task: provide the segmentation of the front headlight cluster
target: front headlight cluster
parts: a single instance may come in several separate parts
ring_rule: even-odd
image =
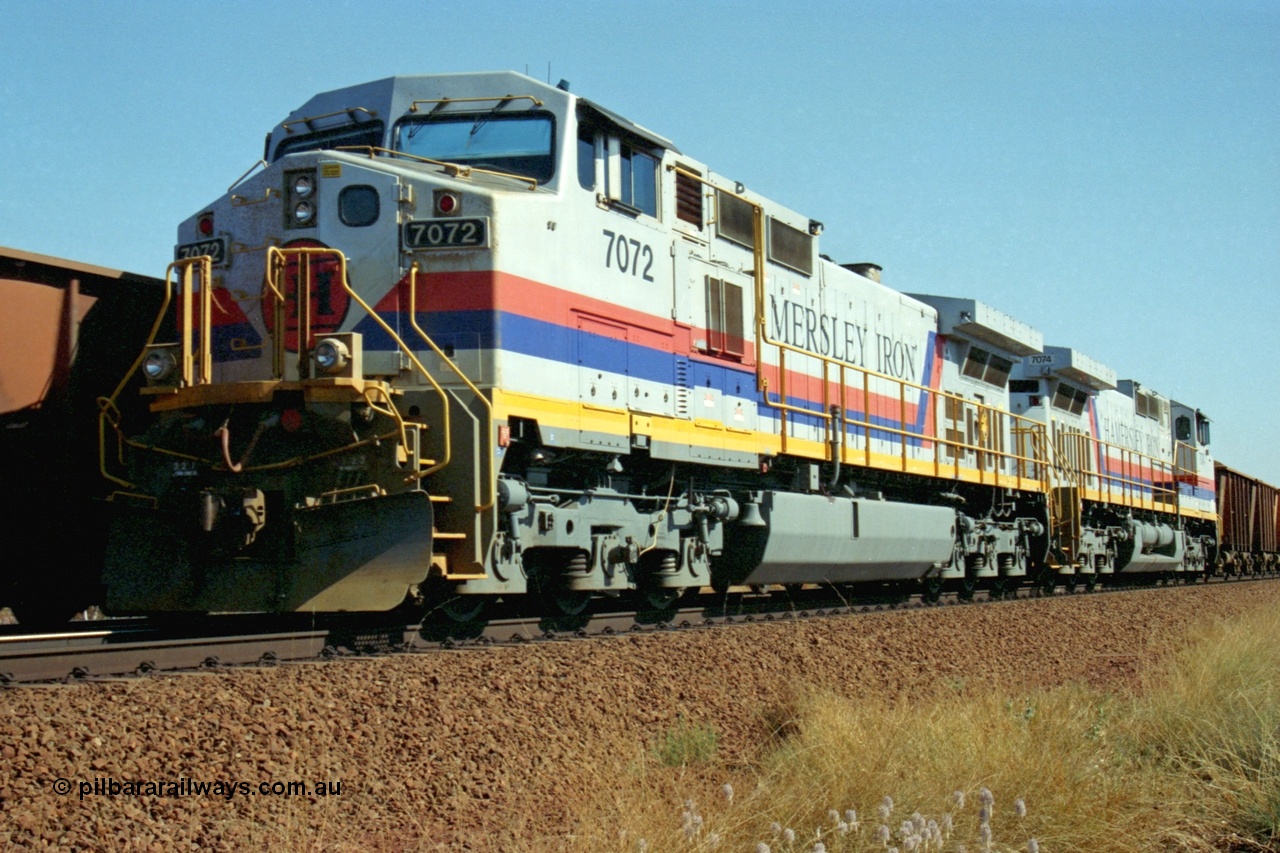
[[[285,228],[308,228],[316,226],[318,207],[317,177],[314,169],[289,171],[285,175],[285,191],[286,205]]]

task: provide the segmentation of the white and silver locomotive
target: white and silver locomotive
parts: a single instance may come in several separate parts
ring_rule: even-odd
[[[975,588],[1080,573],[1194,570],[1212,544],[1212,468],[1203,416],[1115,381],[1113,372],[1044,344],[1041,332],[975,299],[904,295],[880,283],[875,265],[838,265],[820,254],[821,224],[718,174],[659,135],[584,98],[511,72],[397,77],[317,95],[270,132],[262,165],[180,226],[171,301],[139,362],[148,379],[149,420],[127,423],[104,403],[104,473],[118,485],[105,582],[113,611],[368,611],[437,604],[464,619],[484,600],[535,594],[560,613],[578,613],[596,596],[626,596],[661,610],[688,589],[750,586],[763,591],[809,584]]]

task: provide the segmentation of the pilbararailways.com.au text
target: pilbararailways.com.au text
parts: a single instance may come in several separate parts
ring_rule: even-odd
[[[184,777],[169,781],[129,779],[123,781],[110,777],[100,777],[76,782],[63,778],[54,780],[52,787],[56,794],[65,795],[77,790],[80,801],[92,796],[115,797],[220,797],[228,801],[238,797],[245,798],[253,796],[339,796],[342,792],[342,781],[321,780],[311,783],[300,781],[266,781],[255,784],[246,781],[224,780],[209,782]]]

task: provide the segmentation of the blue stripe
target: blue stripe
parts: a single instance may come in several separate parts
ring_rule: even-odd
[[[1184,483],[1179,483],[1179,492],[1182,497],[1190,497],[1209,501],[1213,501],[1217,498],[1215,491],[1199,487],[1192,484]]]
[[[474,349],[496,349],[674,386],[676,357],[673,353],[515,314],[482,310],[449,312],[418,312],[418,323],[438,345],[459,351]],[[778,419],[756,387],[755,370],[689,359],[690,391],[709,388],[727,396],[756,400],[764,418]],[[363,318],[353,330],[362,334],[366,351],[394,351],[397,347],[388,334],[370,317]],[[919,447],[933,438],[923,436],[928,413],[928,392],[920,390],[915,420],[906,424],[905,429],[916,435],[908,438],[909,445]],[[873,426],[899,428],[899,419],[880,415],[870,415],[872,439],[900,443],[901,436]],[[393,328],[402,328],[402,336],[410,347],[416,334],[398,312],[379,312],[382,319]],[[791,413],[787,417],[795,424],[818,428],[826,426],[822,416]],[[790,399],[788,404],[817,414],[824,411],[822,402]],[[929,332],[924,367],[928,382],[937,336]],[[848,434],[861,437],[866,428],[850,424]]]
[[[252,324],[247,321],[211,326],[211,352],[213,361],[219,363],[258,358],[262,353],[262,339]],[[197,331],[194,337],[197,345],[200,337]]]

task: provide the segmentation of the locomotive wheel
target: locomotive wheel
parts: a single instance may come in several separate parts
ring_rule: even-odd
[[[544,590],[543,599],[554,611],[554,615],[563,616],[578,616],[584,613],[592,601],[592,594],[588,591],[579,591],[560,587]]]
[[[964,569],[964,575],[956,582],[957,598],[961,601],[968,602],[973,600],[977,584],[975,574],[976,570],[967,557],[965,549],[961,542],[957,541],[954,546],[951,567],[955,569]]]
[[[644,586],[636,590],[637,602],[641,609],[653,611],[662,611],[673,610],[683,591],[683,588],[665,588],[653,586]]]
[[[563,577],[533,577],[530,589],[539,611],[552,618],[575,617],[582,615],[590,605],[593,595],[590,591],[581,591],[568,588]]]
[[[437,609],[440,614],[450,621],[456,623],[466,623],[478,621],[485,608],[485,597],[478,595],[456,595],[443,602]]]
[[[585,552],[574,549],[536,549],[524,557],[530,581],[530,592],[535,594],[545,613],[552,617],[577,617],[585,612],[592,600],[593,592],[569,589],[569,574],[582,574],[586,567],[587,557]]]
[[[1098,584],[1099,576],[1096,572],[1085,575],[1084,580],[1084,589],[1088,592],[1093,592]]]
[[[478,636],[484,628],[489,597],[480,595],[458,595],[450,584],[438,577],[433,577],[423,586],[423,599],[411,607],[423,622],[425,633],[433,638]]]
[[[637,586],[632,596],[638,610],[661,613],[674,610],[676,603],[685,591],[683,587],[662,587],[658,580],[658,575],[670,575],[675,573],[679,564],[679,555],[673,551],[651,551],[642,555],[636,582]]]
[[[940,600],[943,586],[943,582],[941,576],[933,575],[923,579],[921,582],[922,586],[922,600],[926,603],[936,603]]]

